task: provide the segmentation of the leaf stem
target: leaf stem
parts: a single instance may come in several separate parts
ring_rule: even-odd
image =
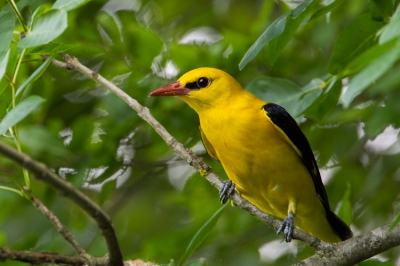
[[[19,58],[13,77],[10,86],[11,84],[12,94],[12,108],[15,108],[16,104],[16,92],[15,87],[16,81],[20,67],[22,63],[24,55],[25,55],[26,49],[23,49]],[[14,127],[10,128],[9,129],[11,135],[18,150],[21,154],[22,150],[18,133],[18,130],[16,124]],[[25,182],[25,186],[30,189],[30,179],[28,171],[24,168],[23,170],[23,174]]]
[[[5,190],[6,190],[16,193],[22,197],[24,196],[22,192],[16,189],[5,186],[1,186],[0,184],[0,189]]]
[[[15,71],[13,76],[12,83],[15,84],[18,73],[23,60],[24,54],[25,56],[26,49],[23,49],[22,51],[16,67]]]
[[[14,0],[7,0],[8,3],[15,13],[19,21],[23,28],[24,33],[26,33],[28,30],[28,28],[21,14],[18,9],[17,5],[15,4]]]

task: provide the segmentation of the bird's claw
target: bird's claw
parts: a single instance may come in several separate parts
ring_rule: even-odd
[[[230,180],[225,180],[221,186],[219,192],[220,198],[220,202],[223,204],[225,204],[228,200],[230,196],[234,193],[235,189],[235,184]]]
[[[284,236],[284,238],[287,243],[291,242],[293,234],[294,224],[294,218],[293,214],[290,213],[288,217],[286,217],[282,223],[277,231],[277,234],[280,234],[283,230]]]

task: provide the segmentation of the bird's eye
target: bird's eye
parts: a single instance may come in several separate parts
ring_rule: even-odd
[[[202,77],[198,79],[197,83],[199,88],[204,88],[208,86],[210,82],[210,80],[209,79],[205,77]]]

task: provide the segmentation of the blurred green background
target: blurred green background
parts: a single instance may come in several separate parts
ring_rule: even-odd
[[[338,74],[356,53],[351,45],[358,37],[354,32],[343,42],[349,46],[338,54],[344,65],[334,67],[330,64],[336,41],[347,26],[364,16],[366,31],[374,27],[376,32],[389,22],[399,1],[390,1],[382,5],[377,1],[337,1],[337,7],[330,12],[302,24],[272,65],[266,47],[240,71],[238,66],[246,52],[269,25],[290,9],[286,2],[253,0],[249,1],[229,0],[180,1],[111,0],[107,1],[92,1],[68,12],[68,28],[54,42],[75,45],[65,52],[76,57],[86,66],[98,72],[150,109],[155,118],[179,141],[199,154],[222,178],[226,178],[223,169],[206,154],[200,140],[197,114],[176,98],[147,98],[151,91],[177,78],[188,70],[204,66],[219,68],[231,74],[245,87],[269,101],[267,83],[292,82],[302,89],[313,81],[322,83],[327,80],[327,73]],[[112,218],[125,259],[144,259],[164,265],[173,260],[178,261],[196,232],[220,207],[217,190],[173,153],[160,137],[120,99],[78,72],[49,66],[42,76],[28,87],[23,96],[39,95],[46,101],[17,125],[23,152],[42,162],[100,204]],[[356,235],[392,222],[399,213],[400,169],[399,117],[400,109],[400,65],[395,62],[345,108],[339,98],[353,76],[342,75],[332,90],[325,90],[305,112],[295,114],[315,153],[332,207],[340,209]],[[207,265],[290,265],[311,255],[313,250],[297,240],[287,245],[274,230],[238,208],[227,206],[216,225],[187,262],[205,257]],[[44,217],[25,199],[12,191],[0,190],[0,246],[7,245],[10,249],[55,252],[67,255],[75,253]],[[32,180],[32,192],[47,205],[73,233],[80,244],[95,256],[102,256],[107,252],[101,236],[92,220],[74,205],[40,182]],[[16,188],[15,182],[23,183],[22,169],[2,156],[0,162],[0,185]],[[30,52],[25,57],[18,76],[17,85],[22,84],[42,62],[38,53]],[[50,9],[54,1],[22,0],[16,2],[21,13],[28,18],[40,5]],[[389,265],[400,264],[400,248],[380,254],[379,259]],[[0,119],[7,112],[12,97],[10,87],[3,87]],[[369,45],[363,47],[364,51],[377,44],[377,38],[372,38]],[[281,91],[277,91],[273,100],[279,104]],[[14,145],[7,137],[0,137],[2,141]],[[3,265],[25,265],[17,262],[7,262]],[[370,261],[368,265],[380,265],[380,261]],[[296,106],[285,106],[282,98],[282,105],[293,111]],[[14,35],[14,43],[18,42],[18,35]],[[17,23],[16,30],[23,30]],[[6,2],[2,10],[9,8]]]

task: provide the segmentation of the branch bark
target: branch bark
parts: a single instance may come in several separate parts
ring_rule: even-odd
[[[35,197],[31,191],[28,188],[24,187],[24,189],[30,197],[30,199],[33,205],[50,221],[57,230],[64,238],[75,250],[82,258],[86,258],[88,263],[90,263],[93,259],[77,242],[73,236],[68,230],[68,229],[63,226],[56,215],[47,208],[39,199]]]
[[[18,251],[10,250],[4,247],[0,247],[0,261],[13,260],[29,263],[33,265],[45,263],[50,263],[71,265],[78,266],[88,265],[87,259],[80,257],[74,257],[62,256],[58,254],[51,253],[47,253],[24,251]],[[100,266],[104,266],[108,265],[108,259],[104,258],[96,259],[95,265]]]
[[[347,266],[354,265],[369,258],[392,248],[400,245],[400,224],[399,224],[390,231],[390,225],[386,225],[381,227],[376,228],[368,232],[343,242],[340,242],[336,244],[322,243],[318,246],[317,252],[312,256],[294,265],[297,266],[301,266],[308,265],[312,266],[325,265],[338,265]]]
[[[388,230],[389,226],[380,227],[361,235],[337,244],[326,243],[295,228],[293,234],[295,238],[303,241],[317,250],[316,254],[295,265],[352,265],[371,257],[391,248],[400,245],[400,223],[390,233]],[[162,137],[167,144],[172,149],[188,163],[192,166],[217,189],[222,185],[222,180],[212,171],[211,167],[206,164],[190,150],[186,148],[168,133],[164,127],[152,116],[148,108],[141,105],[127,94],[102,76],[83,65],[75,58],[65,54],[60,54],[66,62],[64,63],[54,59],[51,64],[68,69],[74,69],[92,79],[108,89],[124,101]],[[235,192],[231,197],[232,201],[238,206],[277,230],[281,222],[280,220],[264,213]]]
[[[96,266],[106,266],[110,265],[108,257],[98,258],[93,258],[90,265],[85,258],[80,257],[76,257],[62,256],[58,254],[41,252],[21,251],[10,250],[10,249],[4,247],[0,247],[0,262],[10,260],[25,262],[34,265],[42,264],[46,263],[51,264],[57,264],[77,266],[95,265]],[[127,261],[123,264],[126,266],[158,266],[160,265],[150,262],[146,262],[139,259],[132,261]]]
[[[80,191],[40,163],[35,161],[28,156],[5,144],[0,142],[0,152],[7,157],[33,173],[36,179],[45,183],[59,192],[63,196],[71,200],[91,217],[95,220],[105,240],[109,254],[109,265],[123,266],[123,258],[110,218],[100,207]]]

